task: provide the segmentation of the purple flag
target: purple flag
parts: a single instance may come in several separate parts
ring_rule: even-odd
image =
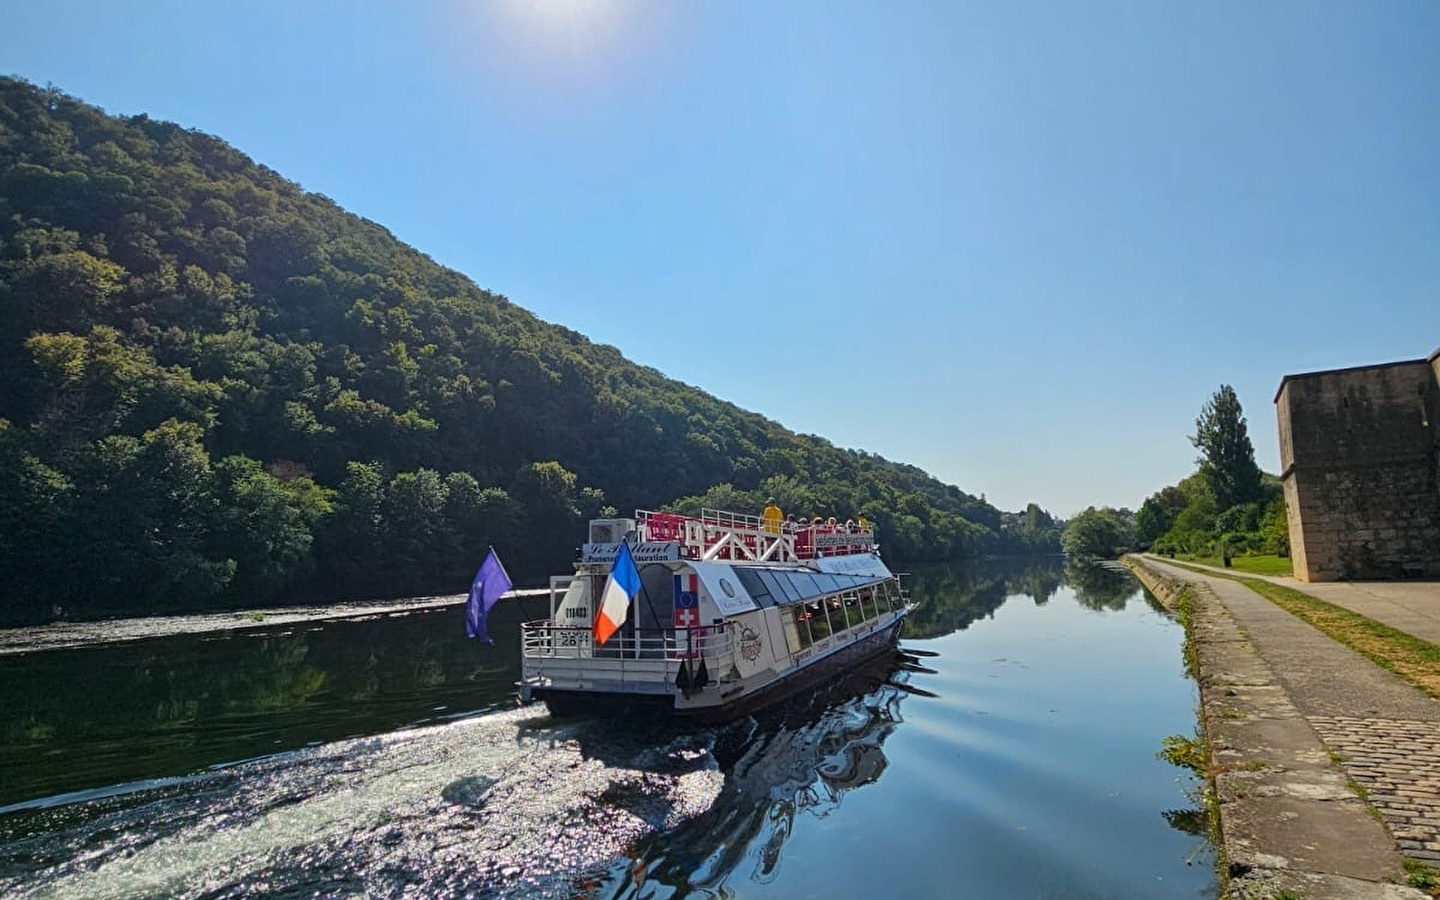
[[[492,548],[479,568],[471,586],[466,606],[466,633],[469,638],[481,640],[489,644],[494,644],[487,631],[486,620],[490,611],[503,594],[511,590],[512,583],[493,548]]]

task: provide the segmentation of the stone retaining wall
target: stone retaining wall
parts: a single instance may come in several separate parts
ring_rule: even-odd
[[[1200,693],[1199,723],[1206,750],[1211,808],[1220,842],[1223,900],[1271,900],[1283,896],[1312,900],[1424,900],[1426,894],[1405,884],[1396,844],[1327,751],[1316,730],[1294,704],[1270,663],[1260,656],[1217,592],[1242,593],[1261,605],[1269,603],[1238,584],[1166,570],[1136,555],[1122,559],[1152,594],[1172,608],[1183,591],[1188,591],[1187,645]],[[1376,753],[1367,740],[1358,752]],[[1417,805],[1412,820],[1429,814]],[[1364,732],[1370,721],[1348,730]]]

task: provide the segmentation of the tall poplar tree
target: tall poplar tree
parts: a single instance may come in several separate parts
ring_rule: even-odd
[[[1220,388],[1204,406],[1196,422],[1196,432],[1189,440],[1202,453],[1197,461],[1206,484],[1220,511],[1262,499],[1261,474],[1255,461],[1253,446],[1248,436],[1247,426],[1238,397],[1231,386],[1222,384]]]

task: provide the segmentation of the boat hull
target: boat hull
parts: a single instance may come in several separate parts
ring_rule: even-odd
[[[570,690],[536,686],[531,693],[533,699],[543,701],[552,715],[559,717],[590,715],[619,718],[668,716],[708,725],[726,723],[782,702],[798,693],[844,676],[874,657],[892,651],[896,647],[903,617],[803,667],[791,671],[760,688],[714,705],[676,708],[674,694],[635,694]]]

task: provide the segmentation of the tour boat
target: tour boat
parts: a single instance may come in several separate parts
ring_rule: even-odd
[[[631,518],[592,520],[573,575],[551,577],[549,618],[522,624],[522,701],[541,700],[556,715],[584,712],[666,712],[708,723],[723,722],[781,700],[805,688],[846,673],[895,646],[903,619],[913,608],[894,573],[881,560],[873,531],[866,526],[791,522],[710,510],[695,516],[640,510]],[[620,598],[619,615],[611,606]]]

